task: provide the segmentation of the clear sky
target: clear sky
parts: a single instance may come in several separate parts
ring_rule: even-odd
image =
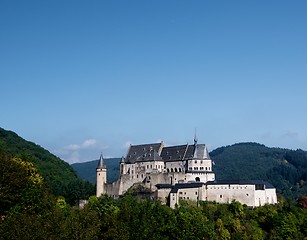
[[[199,142],[208,144],[210,150],[226,145],[248,141],[257,142],[270,146],[307,149],[307,0],[291,1],[278,0],[266,1],[209,1],[204,0],[182,1],[178,0],[132,1],[16,1],[2,0],[0,4],[0,101],[1,105],[0,126],[40,145],[70,163],[97,159],[101,152],[107,157],[119,157],[126,154],[128,145],[164,141],[167,145],[192,143],[196,127]]]

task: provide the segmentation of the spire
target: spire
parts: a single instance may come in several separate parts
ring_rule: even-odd
[[[194,143],[194,145],[197,145],[198,140],[197,137],[197,132],[195,127]]]
[[[97,169],[101,169],[105,168],[104,161],[102,153],[101,152],[100,158],[98,162],[98,164]]]

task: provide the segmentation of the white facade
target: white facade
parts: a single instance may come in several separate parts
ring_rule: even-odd
[[[109,184],[106,183],[106,170],[103,166],[103,160],[101,156],[97,170],[97,188],[96,195],[107,194],[114,197],[122,195],[131,187],[137,183],[142,183],[153,192],[155,192],[155,197],[162,202],[166,203],[166,198],[169,198],[170,207],[174,207],[178,205],[181,200],[204,201],[213,201],[221,203],[229,203],[235,200],[252,207],[256,207],[266,204],[273,204],[277,203],[276,191],[273,186],[262,181],[216,181],[214,173],[212,169],[212,162],[205,144],[198,144],[194,139],[194,146],[189,144],[170,147],[164,147],[163,142],[153,144],[135,145],[131,145],[125,158],[122,158],[120,165],[120,178],[116,182]]]

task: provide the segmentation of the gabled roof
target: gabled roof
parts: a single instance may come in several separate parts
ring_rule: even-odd
[[[174,161],[183,160],[186,154],[187,149],[189,145],[185,144],[187,145],[180,145],[176,146],[166,147],[163,148],[160,156],[161,156],[164,161]]]
[[[207,148],[205,144],[196,144],[195,147],[193,158],[196,159],[210,159],[210,158]]]
[[[162,161],[162,158],[160,157],[160,153],[163,146],[163,142],[159,143],[150,144],[136,145],[130,145],[130,147],[127,154],[125,159],[125,163],[133,163],[143,161],[154,161],[152,160],[158,161]]]
[[[173,146],[169,147],[164,147],[160,155],[164,161],[176,161],[180,160],[199,159],[210,159],[210,157],[207,148],[205,144],[200,144],[190,145],[186,144],[186,145]]]

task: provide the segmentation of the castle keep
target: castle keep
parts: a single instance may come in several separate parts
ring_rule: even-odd
[[[104,166],[102,154],[99,160],[96,172],[97,184],[96,195],[106,194],[113,197],[117,197],[124,194],[130,187],[137,183],[142,183],[154,193],[155,199],[159,200],[165,204],[168,198],[170,207],[174,207],[179,204],[179,200],[210,201],[214,201],[222,203],[229,203],[235,200],[252,207],[260,206],[266,204],[273,204],[277,203],[276,189],[270,184],[259,180],[255,181],[216,181],[207,147],[204,143],[199,145],[195,136],[193,145],[188,144],[175,146],[165,147],[163,142],[150,144],[136,145],[130,145],[127,155],[121,159],[120,166],[120,177],[116,182],[110,183],[106,183],[106,167]]]

